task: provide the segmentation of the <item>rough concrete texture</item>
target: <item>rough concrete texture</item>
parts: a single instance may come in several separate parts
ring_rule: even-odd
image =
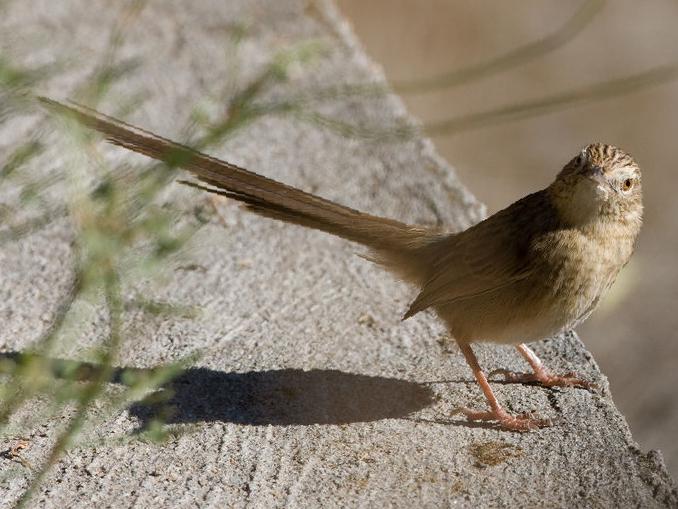
[[[554,427],[520,435],[465,422],[453,409],[486,404],[459,351],[439,346],[446,332],[431,314],[400,322],[413,291],[354,254],[357,247],[330,236],[253,217],[231,203],[221,206],[229,227],[209,225],[197,236],[186,256],[196,270],[167,269],[166,285],[137,285],[154,297],[202,308],[201,318],[165,321],[129,314],[120,365],[148,368],[200,351],[201,359],[174,383],[176,414],[171,418],[172,438],[162,445],[144,442],[133,435],[148,417],[148,410],[137,405],[86,431],[83,438],[55,467],[34,498],[35,507],[333,507],[348,506],[441,507],[676,507],[678,498],[658,452],[641,453],[607,391],[605,378],[574,333],[541,342],[534,348],[554,371],[577,371],[604,388],[598,393],[577,389],[549,390],[532,386],[494,384],[499,397],[513,412],[531,411],[555,419]],[[280,95],[302,87],[381,78],[380,71],[368,61],[333,5],[287,0],[177,1],[151,1],[127,30],[120,54],[138,58],[141,66],[117,87],[126,94],[144,92],[150,97],[128,120],[172,138],[194,105],[234,77],[225,57],[225,29],[235,23],[252,24],[239,50],[245,62],[237,79],[243,84],[282,46],[316,37],[332,48],[319,64],[299,69],[273,92]],[[267,117],[251,125],[211,153],[267,175],[361,209],[417,223],[444,222],[455,230],[480,219],[483,210],[423,138],[390,144],[348,138],[292,118]],[[70,55],[80,67],[52,81],[43,92],[62,98],[97,65],[108,42],[110,22],[120,14],[115,2],[79,0],[59,1],[10,2],[3,16],[1,30],[30,62],[48,62],[56,56]],[[23,352],[39,334],[69,280],[71,227],[58,221],[23,241],[4,245],[0,253],[0,348],[7,352]],[[322,105],[323,111],[357,122],[388,124],[407,117],[397,97],[345,99]],[[84,359],[101,334],[101,312],[84,304],[90,327],[56,354],[61,358]],[[28,470],[1,457],[0,506],[9,507],[27,485]],[[484,368],[525,369],[511,348],[484,345],[476,348]],[[40,461],[61,423],[51,421],[29,435],[28,461]],[[62,163],[56,135],[53,147],[34,163],[36,173]],[[20,140],[25,125],[10,122],[0,133],[3,148]],[[186,203],[205,199],[199,192],[175,186],[167,200]],[[132,158],[121,150],[110,149],[111,158]]]

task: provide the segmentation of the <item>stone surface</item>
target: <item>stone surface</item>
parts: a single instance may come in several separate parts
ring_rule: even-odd
[[[530,386],[495,384],[498,395],[514,412],[531,411],[555,419],[555,427],[519,435],[465,422],[453,410],[461,405],[485,405],[460,352],[440,346],[446,332],[431,314],[403,322],[399,320],[414,292],[355,254],[357,247],[330,236],[253,217],[231,203],[220,207],[229,227],[210,223],[193,241],[183,262],[205,270],[169,268],[165,285],[138,285],[154,297],[201,308],[199,319],[149,320],[130,314],[119,365],[148,368],[198,352],[201,359],[174,383],[176,414],[169,420],[173,436],[163,445],[142,441],[133,434],[148,418],[148,409],[136,404],[85,432],[82,439],[54,468],[34,498],[35,507],[245,507],[338,507],[343,506],[458,507],[676,507],[677,494],[657,452],[641,453],[612,400],[602,373],[575,334],[536,343],[535,350],[553,370],[574,370],[601,385],[599,394],[579,389],[551,390]],[[319,63],[299,68],[271,93],[283,95],[301,88],[379,78],[382,74],[367,58],[331,4],[273,0],[174,2],[151,1],[126,29],[118,55],[137,58],[139,66],[115,87],[119,96],[146,93],[148,98],[129,121],[173,138],[196,104],[217,93],[233,79],[241,87],[283,47],[311,39],[323,41],[330,49]],[[291,117],[264,117],[209,152],[256,171],[359,209],[417,223],[444,222],[454,230],[480,220],[483,210],[425,139],[386,143],[347,137]],[[28,62],[44,63],[65,55],[78,63],[42,89],[42,93],[63,99],[101,62],[120,8],[114,2],[75,0],[57,2],[9,2],[0,24],[8,46]],[[0,254],[0,348],[7,353],[24,351],[41,331],[69,281],[71,227],[62,220],[21,241],[3,245]],[[397,97],[339,99],[319,106],[325,112],[354,122],[388,125],[408,117]],[[85,360],[100,334],[101,312],[82,304],[91,327],[55,352],[55,357]],[[27,485],[28,470],[0,457],[0,507],[9,507]],[[483,368],[524,369],[511,348],[482,344],[476,348]],[[48,422],[31,436],[27,459],[37,461],[51,443],[60,422]],[[227,54],[229,28],[238,23],[251,26],[238,51],[243,63],[235,77]],[[58,136],[45,154],[32,163],[37,174],[64,163]],[[26,125],[16,120],[0,130],[0,146],[7,147],[21,141]],[[175,203],[205,200],[200,192],[175,186],[166,199]],[[110,148],[110,158],[139,161],[123,151]],[[3,451],[13,437],[2,437]]]

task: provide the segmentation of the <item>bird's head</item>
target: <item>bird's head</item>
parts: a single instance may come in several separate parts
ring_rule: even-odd
[[[638,164],[630,155],[615,146],[596,143],[587,146],[563,168],[549,188],[555,204],[564,220],[574,224],[598,221],[629,223],[639,227],[642,220],[642,201],[641,174]]]

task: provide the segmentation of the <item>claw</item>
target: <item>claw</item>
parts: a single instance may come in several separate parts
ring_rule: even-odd
[[[495,369],[488,375],[491,376],[498,374],[503,376],[505,381],[511,383],[536,383],[545,387],[576,387],[586,389],[593,389],[597,388],[596,384],[590,382],[579,377],[575,373],[571,372],[561,375],[551,375],[545,372],[525,373],[518,373],[503,369]]]
[[[489,372],[487,376],[490,378],[496,375],[500,375],[504,376],[505,380],[509,376],[517,374],[509,370],[502,368],[498,368]]]
[[[469,421],[496,421],[499,425],[501,429],[512,431],[523,432],[531,431],[550,426],[552,424],[550,420],[537,418],[531,416],[527,414],[512,415],[502,409],[486,411],[476,411],[465,408],[459,408],[458,412],[463,413]]]

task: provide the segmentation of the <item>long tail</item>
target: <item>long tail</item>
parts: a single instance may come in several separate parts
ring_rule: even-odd
[[[308,193],[199,152],[189,147],[172,141],[80,105],[66,105],[47,98],[39,98],[49,108],[68,114],[84,125],[102,133],[109,142],[161,161],[180,166],[193,173],[195,177],[212,188],[191,184],[195,186],[245,203],[250,210],[260,215],[319,230],[365,245],[373,251],[375,260],[411,282],[421,284],[429,265],[421,256],[441,236],[429,229],[409,225],[393,220],[363,213]]]

